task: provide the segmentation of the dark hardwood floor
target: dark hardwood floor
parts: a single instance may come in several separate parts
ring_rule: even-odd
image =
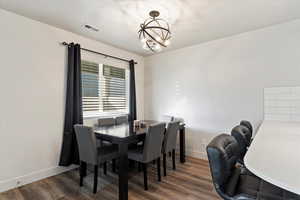
[[[213,187],[209,170],[208,161],[187,157],[187,160],[185,164],[176,163],[177,167],[176,171],[171,170],[171,159],[168,159],[168,164],[167,177],[162,177],[162,182],[157,181],[155,164],[149,167],[149,190],[144,192],[143,185],[143,174],[136,171],[130,173],[129,188],[129,199],[132,200],[218,200],[220,199],[215,192]],[[100,184],[97,194],[92,194],[92,184],[86,183],[81,189],[79,186],[79,177],[77,169],[69,172],[55,176],[20,187],[0,194],[0,199],[3,200],[82,200],[92,200],[96,199],[107,200],[118,200],[118,182],[117,175],[110,172],[105,176],[101,173],[99,180]]]

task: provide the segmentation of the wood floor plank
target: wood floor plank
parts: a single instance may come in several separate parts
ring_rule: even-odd
[[[177,158],[177,169],[172,171],[172,164],[171,159],[168,159],[167,164],[167,177],[163,177],[161,182],[157,182],[156,165],[150,165],[148,171],[149,190],[145,192],[143,185],[143,174],[140,172],[134,171],[129,174],[129,190],[128,195],[130,200],[207,200],[220,200],[213,187],[208,162],[204,160],[188,157],[186,163],[182,164],[178,162],[178,155]],[[118,175],[109,171],[107,175],[99,174],[99,188],[97,194],[92,194],[92,184],[85,182],[83,187],[79,187],[79,177],[77,169],[56,176],[50,177],[40,181],[17,188],[0,194],[0,200],[94,200],[98,199],[109,200],[118,200]]]

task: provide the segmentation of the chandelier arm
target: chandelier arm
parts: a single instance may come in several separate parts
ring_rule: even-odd
[[[153,40],[161,45],[161,46],[166,47],[168,47],[162,43],[158,41],[150,34],[145,30],[144,32]]]
[[[158,34],[160,33],[158,33],[153,29],[149,29],[151,32],[161,38],[162,37]]]
[[[145,31],[146,30],[142,31],[143,37],[146,39]]]
[[[152,48],[148,43],[147,41],[146,44],[151,51],[154,52],[155,52]]]
[[[143,30],[146,31],[146,29],[149,29],[157,35],[159,36],[159,34],[153,30],[150,29],[162,29],[166,31],[167,31],[167,35],[171,34],[169,33],[171,32],[167,29],[162,27],[152,26],[148,26],[150,27],[147,27]]]
[[[166,37],[165,35],[165,40],[169,40],[171,36],[170,32],[167,32]],[[169,37],[169,35],[170,35],[170,36]]]
[[[166,28],[157,26],[150,26],[143,28],[145,29],[149,29],[153,28],[162,29],[170,33],[170,30]]]
[[[163,40],[165,40],[165,38],[164,34],[163,29],[160,29],[162,36]],[[156,23],[160,26],[158,27],[162,27],[160,23],[159,24],[159,20],[156,20]]]
[[[170,27],[168,23],[167,24],[168,28],[167,29],[169,30],[166,35],[165,39],[167,39],[168,41],[169,37],[168,39],[169,34],[171,38],[171,36]]]
[[[148,26],[148,25],[154,21],[156,20],[152,18],[149,18],[144,22],[144,27]],[[147,20],[149,20],[150,19],[150,21],[146,23]]]

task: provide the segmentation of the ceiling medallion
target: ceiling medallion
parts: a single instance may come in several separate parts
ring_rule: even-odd
[[[156,18],[161,14],[157,11],[154,10],[149,13],[150,17],[145,22],[140,25],[140,29],[138,33],[139,34],[139,38],[143,45],[143,48],[147,50],[151,50],[153,52],[158,52],[162,50],[161,46],[162,47],[166,47],[171,44],[170,43],[171,35],[169,24],[164,20],[159,18]]]

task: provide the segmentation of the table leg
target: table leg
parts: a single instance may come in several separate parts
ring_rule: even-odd
[[[80,168],[82,175],[82,177],[86,177],[87,175],[87,163],[85,162],[81,162]]]
[[[184,127],[180,129],[180,161],[181,163],[185,163],[185,127]]]
[[[120,144],[119,147],[120,158],[119,159],[119,200],[128,200],[128,144],[124,143],[126,144]]]

